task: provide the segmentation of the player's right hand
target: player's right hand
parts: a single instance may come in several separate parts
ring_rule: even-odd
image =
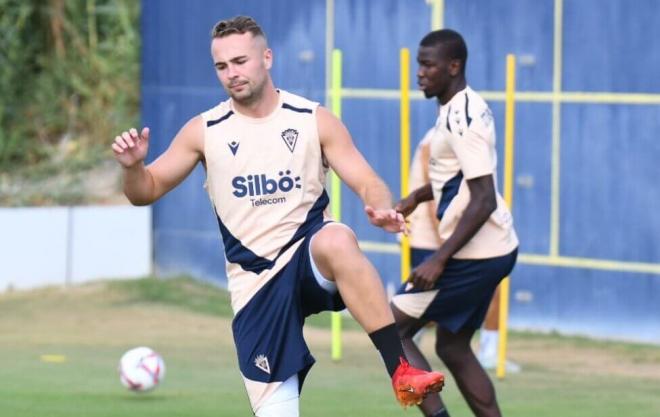
[[[436,252],[415,268],[411,272],[410,276],[408,277],[407,282],[411,283],[414,288],[420,289],[426,291],[433,289],[437,280],[438,280],[444,270],[447,262]]]
[[[149,127],[144,127],[139,135],[138,132],[135,128],[132,128],[115,137],[112,147],[116,160],[125,168],[130,168],[143,161],[146,157],[148,149],[149,133]]]
[[[400,233],[408,234],[407,226],[402,215],[393,209],[390,208],[376,209],[370,206],[366,206],[364,208],[370,223],[375,226],[380,227],[385,230],[392,233]]]
[[[415,198],[413,192],[406,197],[402,199],[395,205],[394,209],[405,217],[409,215],[414,211],[418,204]]]

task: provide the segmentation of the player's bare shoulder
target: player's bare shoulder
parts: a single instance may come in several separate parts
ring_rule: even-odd
[[[322,130],[324,130],[331,126],[340,120],[334,116],[328,109],[322,106],[318,106],[316,110],[316,119],[318,124],[319,132],[320,134]]]
[[[492,112],[487,102],[477,93],[468,86],[465,93],[465,110],[469,115],[471,122],[469,128],[483,137],[489,137],[494,131],[494,120]]]
[[[316,117],[320,142],[322,147],[330,145],[335,142],[351,141],[350,134],[342,121],[326,108],[322,106],[318,106],[316,113]]]
[[[203,155],[204,149],[205,122],[201,115],[198,115],[191,118],[181,129],[175,138],[175,141],[180,141],[182,146],[183,145],[191,151],[197,152],[200,156]]]

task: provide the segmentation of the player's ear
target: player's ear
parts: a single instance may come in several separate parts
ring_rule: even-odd
[[[458,59],[452,59],[449,64],[449,72],[452,77],[459,75],[462,69],[462,64],[460,60]]]
[[[264,65],[267,70],[270,70],[272,66],[272,59],[273,61],[272,51],[270,48],[266,48],[263,53],[263,55]]]

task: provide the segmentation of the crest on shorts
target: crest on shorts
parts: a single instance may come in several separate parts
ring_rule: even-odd
[[[269,374],[270,374],[270,369],[268,360],[266,356],[262,354],[258,355],[257,355],[254,362],[256,367],[265,372]]]
[[[294,150],[297,142],[298,135],[298,131],[294,129],[290,128],[285,130],[281,133],[281,136],[290,151],[293,153]]]

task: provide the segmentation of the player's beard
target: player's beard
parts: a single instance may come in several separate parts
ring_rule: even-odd
[[[243,106],[248,106],[259,101],[263,95],[263,92],[266,81],[261,79],[261,82],[257,84],[253,84],[248,81],[243,87],[243,90],[239,92],[235,92],[230,89],[226,89],[231,98],[237,103]]]

